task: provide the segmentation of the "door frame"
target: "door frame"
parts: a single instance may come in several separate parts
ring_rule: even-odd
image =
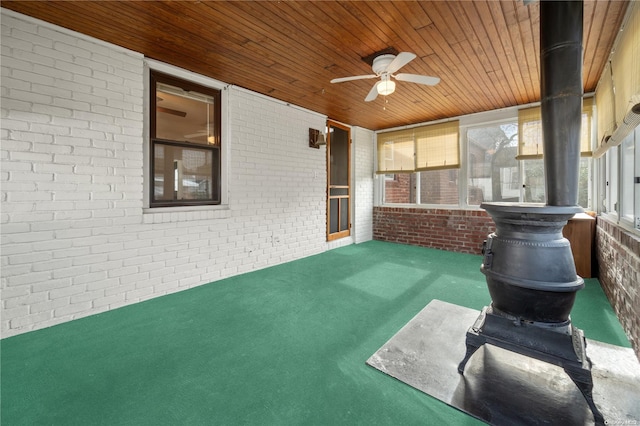
[[[351,147],[352,143],[351,132],[351,127],[345,125],[331,120],[327,120],[327,144],[326,153],[327,175],[326,190],[327,198],[326,225],[327,241],[330,241],[350,236],[352,224],[351,222],[352,204],[351,196],[352,198],[351,159]],[[347,189],[347,195],[331,196],[331,163],[330,159],[331,151],[331,129],[332,127],[347,131],[348,139],[347,154],[348,152],[347,167],[348,180]],[[330,233],[331,217],[330,200],[335,198],[341,199],[348,198],[347,207],[348,224],[347,229],[332,233]],[[338,225],[340,222],[340,207],[342,203],[338,202]],[[344,186],[339,187],[344,189]]]

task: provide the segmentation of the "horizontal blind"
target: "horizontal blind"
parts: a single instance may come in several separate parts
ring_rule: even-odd
[[[518,111],[518,154],[516,159],[520,160],[527,159],[537,159],[542,158],[543,150],[543,141],[541,117],[541,109],[539,106],[530,108],[522,109]]]
[[[539,159],[543,157],[543,138],[541,114],[541,106],[523,109],[518,111],[518,127],[519,131],[518,154],[515,158],[519,160],[530,159]],[[581,156],[592,156],[591,141],[591,122],[593,114],[593,98],[583,98],[580,148]]]
[[[617,126],[621,126],[630,110],[640,104],[640,6],[639,2],[631,2],[629,16],[618,44],[616,47],[611,59],[615,97],[615,121]]]
[[[615,128],[614,96],[612,75],[611,74],[611,66],[608,62],[604,69],[595,94],[597,111],[597,140],[599,144],[604,143],[612,135]]]
[[[381,174],[400,173],[407,173],[418,171],[456,168],[460,167],[459,133],[459,120],[437,124],[417,127],[382,133],[377,134],[378,160],[378,168],[377,173]]]
[[[609,148],[619,145],[640,123],[640,2],[635,1],[630,3],[623,28],[615,43],[615,49],[601,76],[596,91],[596,103],[598,115],[597,138],[598,146],[593,156],[597,158],[603,155]]]
[[[592,128],[593,112],[594,100],[592,96],[588,98],[583,98],[582,114],[581,137],[580,149],[581,151],[581,156],[585,157],[592,156]]]
[[[415,171],[414,142],[413,129],[406,129],[384,133],[377,134],[378,156],[378,169],[377,173],[403,173]]]
[[[419,171],[445,169],[458,168],[460,164],[459,139],[459,121],[456,120],[438,124],[414,128],[416,151],[416,170]]]

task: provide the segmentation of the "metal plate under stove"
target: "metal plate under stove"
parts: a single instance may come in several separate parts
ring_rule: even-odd
[[[434,299],[395,335],[367,360],[367,364],[474,417],[493,425],[594,425],[592,413],[583,396],[564,370],[558,366],[487,344],[483,345],[468,361],[463,376],[458,373],[458,364],[465,354],[465,336],[469,327],[478,317],[481,312]],[[593,398],[607,424],[640,424],[640,365],[632,349],[586,339],[590,358],[592,362]]]

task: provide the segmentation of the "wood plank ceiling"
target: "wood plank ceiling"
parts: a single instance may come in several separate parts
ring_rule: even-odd
[[[140,52],[149,57],[325,114],[331,119],[374,130],[439,119],[539,101],[539,4],[513,0],[435,1],[20,1],[3,0],[3,7]],[[584,8],[584,61],[583,76],[585,93],[594,91],[624,17],[628,1],[586,0]],[[360,80],[331,85],[332,78],[372,73],[371,67],[360,58],[389,47],[414,53],[418,56],[399,72],[439,76],[442,82],[433,87],[398,81],[396,92],[385,98],[380,95],[374,102],[363,102],[375,80]]]

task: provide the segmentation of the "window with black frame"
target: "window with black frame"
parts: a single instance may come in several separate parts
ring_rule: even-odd
[[[220,91],[160,73],[151,72],[151,124],[150,128],[151,146],[151,176],[150,207],[184,206],[220,204],[220,182],[221,108]]]

